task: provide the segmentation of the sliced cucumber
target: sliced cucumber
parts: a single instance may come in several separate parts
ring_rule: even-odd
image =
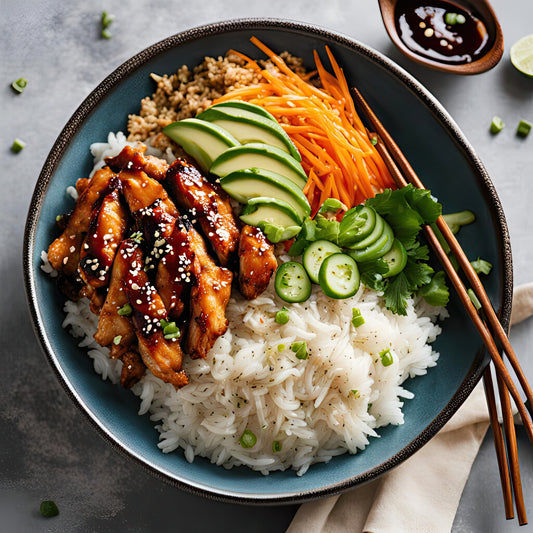
[[[220,186],[233,198],[242,203],[247,203],[251,198],[258,197],[269,197],[278,199],[286,202],[291,205],[301,220],[310,214],[310,208],[309,203],[305,195],[299,187],[286,177],[274,172],[261,169],[252,168],[243,170],[236,171],[220,179]]]
[[[319,279],[320,285],[324,293],[331,298],[342,299],[350,297],[356,294],[360,285],[360,276],[356,261],[348,255],[343,253],[337,253],[328,256],[323,261],[319,271]]]
[[[168,125],[163,129],[163,133],[182,146],[186,153],[192,156],[204,171],[208,171],[215,159],[222,153],[229,148],[240,145],[240,142],[230,133],[215,124],[191,118],[178,121]]]
[[[276,122],[278,122],[273,115],[269,113],[266,109],[258,105],[250,103],[245,101],[239,100],[231,100],[218,103],[211,106],[212,108],[235,109],[242,111],[250,112]]]
[[[407,263],[407,252],[403,244],[399,240],[395,238],[391,248],[381,259],[385,261],[388,267],[388,271],[382,276],[385,278],[394,276],[401,272],[405,267]]]
[[[210,169],[211,173],[220,177],[224,177],[234,171],[256,167],[276,172],[290,179],[303,189],[307,182],[307,176],[300,163],[285,151],[274,146],[262,143],[250,143],[229,149],[222,153],[213,163]]]
[[[350,249],[348,253],[355,261],[360,262],[370,261],[381,257],[391,250],[394,239],[394,234],[392,229],[386,221],[384,221],[384,230],[378,239],[363,249]]]
[[[343,252],[338,246],[331,242],[326,240],[317,240],[319,241],[312,242],[305,250],[302,257],[302,262],[311,280],[315,283],[319,283],[319,273],[321,265],[325,258],[333,254]]]
[[[292,303],[302,302],[307,300],[311,294],[312,284],[303,265],[297,262],[292,261],[284,263],[277,268],[275,279],[275,288],[276,292],[280,298],[287,302]]]
[[[375,222],[374,226],[369,234],[364,238],[355,243],[350,245],[349,248],[357,250],[364,249],[373,243],[381,237],[385,227],[386,222],[376,211],[375,216]]]
[[[339,240],[342,245],[347,247],[351,247],[369,236],[374,229],[376,224],[376,213],[374,209],[368,206],[363,205],[359,205],[347,211],[344,215],[340,223]]]
[[[297,161],[301,162],[301,156],[288,135],[278,123],[253,113],[247,113],[246,116],[242,113],[235,113],[229,112],[223,108],[219,108],[211,107],[198,115],[197,118],[217,125],[228,131],[238,140],[243,144],[250,143],[266,143],[277,147],[285,151],[294,157]]]

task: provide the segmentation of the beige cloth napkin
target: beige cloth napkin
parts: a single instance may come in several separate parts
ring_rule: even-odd
[[[342,495],[304,504],[298,510],[286,533],[446,533],[450,532],[463,489],[478,451],[489,425],[489,415],[481,382],[453,417],[431,441],[404,463],[377,479]],[[511,323],[515,324],[533,315],[533,282],[515,289]]]

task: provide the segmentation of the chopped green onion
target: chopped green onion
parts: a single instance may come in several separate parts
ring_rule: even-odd
[[[133,310],[132,306],[128,303],[129,304],[126,304],[117,311],[118,315],[123,316],[129,316],[132,314]]]
[[[385,349],[379,353],[382,363],[384,367],[390,366],[393,362],[393,358],[391,352],[390,354],[390,349]]]
[[[530,132],[532,125],[528,122],[524,120],[521,120],[518,125],[516,134],[522,137],[526,137]]]
[[[496,116],[495,115],[492,119],[490,127],[490,132],[494,134],[498,133],[503,129],[505,125],[503,121],[500,117]]]
[[[280,441],[275,440],[274,442],[273,440],[272,449],[273,453],[277,453],[281,451],[282,447],[282,445]]]
[[[57,223],[61,222],[63,220],[63,216],[65,215],[57,215],[55,220],[56,220]]]
[[[356,399],[360,397],[360,392],[356,389],[351,390],[350,392],[353,396]]]
[[[457,21],[458,14],[453,12],[447,12],[445,15],[445,23],[449,25],[454,25],[458,22]]]
[[[11,147],[12,152],[17,153],[18,153],[23,149],[25,148],[26,144],[25,142],[20,139],[16,138],[13,142],[12,146]]]
[[[160,327],[162,328],[165,339],[169,340],[180,337],[181,333],[179,327],[173,322],[169,322],[164,319],[160,319]]]
[[[292,343],[290,348],[295,354],[298,359],[304,360],[308,359],[309,356],[307,350],[306,342],[304,341],[298,341],[293,343]]]
[[[137,231],[133,233],[132,233],[129,238],[135,242],[136,244],[140,244],[141,243],[143,239],[142,233],[141,231]]]
[[[465,16],[461,14],[457,14],[456,19],[457,24],[463,24],[467,21],[466,20]]]
[[[352,311],[352,318],[351,322],[354,327],[356,328],[364,324],[366,322],[361,314],[361,311],[357,308],[353,308]]]
[[[281,351],[285,350],[285,345],[283,344],[278,344],[277,348],[278,352],[283,352]]]
[[[472,289],[468,289],[467,291],[468,295],[474,306],[478,311],[481,307],[481,304],[479,300],[476,295]]]
[[[371,144],[375,146],[376,144],[377,146],[378,140],[376,137],[372,137],[370,140]]]
[[[287,323],[290,319],[289,312],[287,308],[283,307],[281,310],[276,313],[275,318],[275,322],[282,325]]]
[[[101,33],[102,38],[109,39],[113,36],[112,35],[110,31],[106,28],[104,28]]]
[[[474,270],[477,274],[484,273],[482,274],[488,275],[490,272],[492,268],[492,264],[491,263],[480,258],[476,259],[478,260],[472,261],[470,263]]]
[[[45,500],[47,501],[42,501],[40,505],[40,509],[41,515],[48,518],[56,516],[60,513],[59,512],[58,508],[54,501],[49,500]]]
[[[114,20],[115,16],[111,14],[109,14],[105,11],[103,11],[101,17],[101,23],[103,28],[107,28]]]
[[[244,448],[251,448],[256,444],[257,440],[257,439],[253,432],[247,429],[243,432],[243,433],[239,440],[240,445]]]
[[[115,345],[119,345],[122,339],[122,335],[118,335],[113,338],[113,344]]]
[[[24,78],[20,78],[15,81],[13,81],[11,85],[14,91],[15,91],[19,94],[23,92],[27,85],[27,80]]]

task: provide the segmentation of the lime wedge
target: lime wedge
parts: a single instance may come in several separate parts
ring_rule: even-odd
[[[520,39],[510,48],[510,58],[513,65],[521,72],[529,77],[533,77],[533,33]]]

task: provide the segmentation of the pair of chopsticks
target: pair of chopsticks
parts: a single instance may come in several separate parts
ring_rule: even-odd
[[[520,526],[528,523],[523,497],[518,458],[516,436],[510,395],[515,403],[531,443],[533,444],[533,425],[531,417],[506,366],[501,352],[505,353],[528,401],[533,405],[533,392],[521,368],[515,353],[484,289],[482,284],[464,252],[441,215],[436,221],[436,225],[452,251],[481,306],[479,312],[473,303],[462,281],[432,228],[428,225],[424,226],[425,235],[447,274],[468,314],[479,333],[491,357],[496,372],[496,388],[493,382],[490,365],[486,368],[483,377],[501,480],[506,518],[514,518],[513,493]],[[353,88],[352,92],[354,101],[377,133],[376,146],[398,187],[403,187],[411,183],[417,188],[426,189],[397,145],[357,89]],[[503,429],[500,425],[496,407],[495,390],[498,391],[502,411]]]

